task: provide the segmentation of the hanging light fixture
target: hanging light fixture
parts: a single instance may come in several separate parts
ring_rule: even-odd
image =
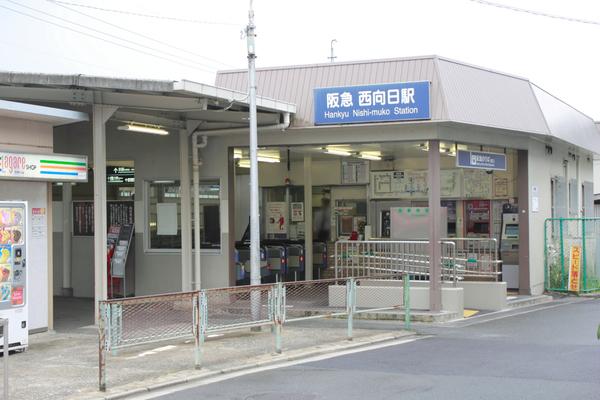
[[[159,125],[146,124],[142,124],[134,122],[130,122],[126,124],[119,126],[118,129],[119,130],[134,132],[146,133],[158,135],[168,135],[169,133],[167,130],[163,129],[163,127]]]

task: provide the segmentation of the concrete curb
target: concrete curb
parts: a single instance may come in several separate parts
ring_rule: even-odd
[[[304,349],[292,350],[286,353],[260,356],[260,360],[217,370],[187,371],[179,373],[175,373],[171,375],[184,375],[180,377],[176,377],[160,382],[141,384],[145,386],[129,389],[109,389],[103,394],[98,392],[79,395],[70,399],[85,400],[115,400],[126,399],[181,385],[200,382],[207,379],[261,367],[271,366],[312,357],[336,353],[342,351],[350,350],[396,340],[417,337],[418,335],[410,331],[402,331],[396,334],[384,334],[355,339],[351,341],[338,342]]]

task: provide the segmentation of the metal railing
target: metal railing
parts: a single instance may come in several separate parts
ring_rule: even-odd
[[[445,238],[441,241],[454,243],[456,250],[456,260],[459,274],[463,279],[472,278],[484,278],[498,280],[501,274],[501,266],[502,262],[499,258],[498,253],[498,241],[494,238]]]
[[[429,241],[423,240],[399,241],[387,239],[377,239],[366,241],[336,241],[334,259],[336,277],[365,276],[375,273],[409,273],[417,279],[429,280]],[[440,241],[441,253],[441,272],[443,281],[450,281],[456,284],[459,280],[479,278],[498,280],[501,273],[501,261],[498,256],[497,240],[493,238],[445,238]]]
[[[430,275],[429,246],[429,241],[406,241],[384,240],[354,241],[344,240],[335,243],[334,264],[336,278],[347,277],[369,277],[380,274],[394,275],[407,273],[416,279],[428,280]],[[456,243],[449,241],[440,241],[442,280],[456,283],[459,278],[456,259]]]
[[[282,326],[286,323],[329,317],[347,317],[347,339],[352,339],[354,314],[404,308],[404,327],[410,330],[410,287],[409,274],[396,273],[374,275],[368,279],[350,277],[331,279],[209,289],[191,292],[107,300],[99,303],[99,390],[106,391],[106,368],[107,354],[127,347],[154,343],[166,340],[194,339],[195,368],[202,368],[203,346],[206,336],[212,333],[272,325],[276,352],[280,353],[282,349]],[[377,286],[368,286],[373,277],[388,279],[403,279],[402,292],[387,290],[385,296]]]

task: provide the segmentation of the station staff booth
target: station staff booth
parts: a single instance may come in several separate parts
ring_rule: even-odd
[[[88,169],[86,156],[62,155],[53,153],[53,127],[86,120],[88,115],[73,111],[0,100],[0,317],[9,319],[8,339],[11,350],[25,350],[28,346],[28,336],[30,332],[38,332],[52,329],[52,291],[50,285],[53,267],[52,258],[52,228],[53,216],[51,190],[51,182],[61,182],[66,185],[87,180]]]

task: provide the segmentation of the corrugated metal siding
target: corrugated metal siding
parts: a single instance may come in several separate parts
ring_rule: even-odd
[[[294,119],[294,126],[312,126],[314,119],[313,96],[313,89],[318,87],[339,86],[428,80],[432,83],[431,90],[431,112],[432,120],[443,120],[447,119],[445,104],[440,88],[440,84],[433,57],[420,59],[371,61],[359,63],[338,63],[285,68],[261,69],[257,70],[257,91],[260,96],[277,99],[297,104],[297,113]],[[217,73],[216,86],[243,91],[247,90],[247,73],[243,71],[234,71]]]
[[[448,105],[450,120],[472,124],[504,128],[514,130],[546,134],[548,130],[542,114],[530,87],[530,83],[526,80],[447,60],[439,59],[439,66],[440,75]]]

